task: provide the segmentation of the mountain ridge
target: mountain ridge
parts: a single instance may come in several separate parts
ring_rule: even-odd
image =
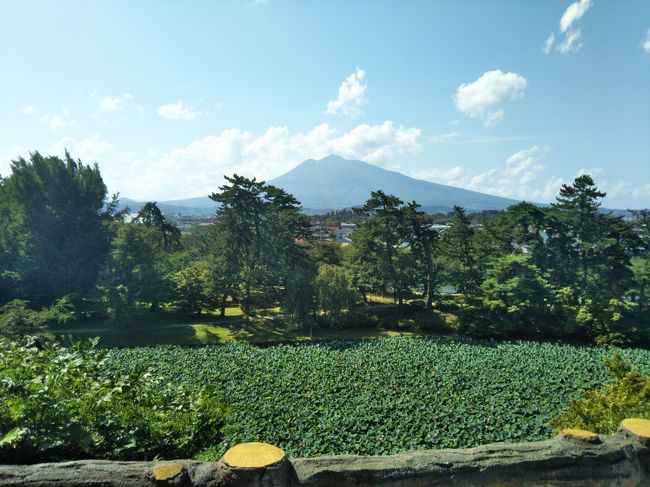
[[[359,160],[349,160],[336,155],[329,155],[321,159],[307,159],[279,177],[271,179],[267,183],[280,187],[297,198],[307,213],[314,213],[349,208],[362,205],[368,198],[371,192],[380,189],[387,193],[395,195],[406,202],[415,201],[427,212],[449,212],[454,205],[462,206],[469,211],[495,210],[504,209],[520,201],[418,179]],[[159,201],[158,205],[165,214],[212,215],[217,207],[215,202],[206,196],[174,200]],[[135,213],[143,203],[133,199],[121,198],[122,207],[127,205]]]
[[[367,199],[372,191],[380,189],[387,193],[395,195],[406,202],[415,200],[423,207],[449,210],[455,205],[460,205],[471,211],[478,211],[490,209],[503,209],[519,201],[412,178],[396,171],[386,169],[358,160],[349,160],[333,154],[319,160],[308,159],[286,173],[267,182],[284,189],[295,196],[305,208],[330,210],[347,208],[362,205]]]

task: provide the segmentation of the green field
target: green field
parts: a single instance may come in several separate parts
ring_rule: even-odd
[[[109,354],[108,367],[127,370],[137,366],[150,367],[169,380],[197,387],[210,384],[221,390],[233,407],[223,443],[216,445],[213,455],[217,456],[234,443],[257,440],[270,442],[283,448],[292,456],[311,456],[323,454],[388,454],[414,449],[469,447],[492,442],[547,439],[553,432],[547,423],[573,398],[579,397],[582,391],[599,386],[610,380],[602,361],[609,353],[606,349],[550,343],[479,341],[446,338],[425,339],[399,337],[367,341],[274,346],[262,348],[235,341],[222,346],[191,348],[172,346],[111,350]],[[643,371],[650,372],[650,350],[628,349],[620,353]]]

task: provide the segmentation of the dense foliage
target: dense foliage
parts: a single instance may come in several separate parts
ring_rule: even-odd
[[[459,333],[480,337],[567,339],[606,345],[647,344],[650,339],[650,316],[647,293],[650,282],[650,227],[648,210],[632,212],[625,221],[600,210],[604,195],[587,174],[562,187],[555,203],[545,209],[523,201],[504,210],[474,215],[457,206],[443,219],[425,214],[416,202],[407,202],[377,189],[360,208],[324,216],[324,224],[337,226],[341,217],[357,222],[351,245],[344,246],[322,237],[323,221],[311,228],[309,219],[301,212],[300,202],[279,187],[238,175],[228,176],[210,197],[219,204],[214,221],[204,233],[182,234],[152,201],[145,204],[130,222],[125,221],[126,212],[117,212],[117,199],[109,200],[97,165],[89,166],[71,158],[44,157],[37,153],[12,162],[10,174],[0,182],[0,334],[15,335],[38,331],[41,324],[74,319],[99,319],[116,326],[134,325],[142,316],[164,311],[178,315],[219,314],[225,318],[227,307],[239,307],[248,319],[264,309],[280,309],[283,325],[313,330],[313,326],[342,328],[371,325],[372,297],[395,302],[403,312],[405,303],[429,312],[433,309],[458,315]],[[452,301],[442,298],[441,288],[450,286],[457,293]],[[448,225],[431,226],[434,221]]]
[[[392,338],[369,342],[282,346],[259,348],[241,343],[199,348],[164,347],[112,350],[107,366],[119,372],[139,367],[153,367],[156,373],[172,383],[182,383],[198,389],[208,384],[225,393],[233,408],[224,440],[213,452],[216,456],[229,444],[260,439],[278,445],[294,456],[353,453],[366,454],[388,454],[411,449],[469,447],[491,442],[546,439],[553,433],[548,421],[586,390],[601,386],[611,379],[602,361],[610,353],[604,348],[578,347],[552,343],[479,341],[463,339],[423,339]],[[620,353],[646,373],[650,372],[650,350],[628,349]]]
[[[78,345],[67,348],[59,345],[27,338],[20,342],[0,338],[0,463],[27,463],[82,458],[139,459],[191,457],[210,447],[219,440],[227,409],[216,390],[193,384],[192,388],[162,379],[140,368],[131,368],[120,373],[107,370],[105,356],[91,347]]]
[[[605,362],[615,381],[606,385],[601,389],[587,391],[581,399],[571,401],[567,409],[551,421],[551,425],[559,429],[573,427],[604,434],[613,434],[622,420],[628,418],[641,418],[650,419],[650,374],[640,372],[624,360],[620,355],[616,354]]]
[[[107,202],[107,190],[97,165],[90,166],[74,160],[67,152],[63,159],[56,157],[45,157],[36,152],[28,160],[20,158],[11,163],[11,175],[0,182],[0,281],[4,276],[5,284],[0,286],[0,302],[15,299],[26,299],[39,306],[48,305],[68,294],[76,300],[94,286],[100,268],[108,250],[110,239],[105,223],[115,218],[115,206]]]

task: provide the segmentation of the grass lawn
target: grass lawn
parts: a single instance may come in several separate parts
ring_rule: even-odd
[[[60,336],[68,336],[76,339],[98,337],[100,346],[107,347],[128,347],[162,345],[197,345],[222,344],[235,340],[266,344],[289,342],[303,342],[323,340],[360,340],[391,336],[428,336],[450,333],[455,320],[453,315],[437,312],[420,312],[406,316],[394,316],[383,319],[380,326],[357,329],[314,329],[311,337],[309,330],[289,328],[274,317],[278,315],[279,309],[260,310],[254,318],[243,317],[239,308],[227,308],[226,318],[216,319],[212,316],[202,316],[191,322],[179,323],[171,323],[167,320],[157,323],[146,323],[138,326],[112,327],[104,325],[85,326],[50,332]]]

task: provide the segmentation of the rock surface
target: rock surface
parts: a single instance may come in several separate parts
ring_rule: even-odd
[[[567,487],[594,486],[644,487],[650,486],[650,448],[628,433],[610,436],[602,435],[599,444],[560,435],[556,439],[538,442],[492,444],[470,449],[417,451],[382,457],[368,457],[344,455],[288,460],[282,451],[270,445],[255,444],[233,450],[216,463],[185,460],[159,462],[116,462],[92,460],[32,465],[0,465],[0,486],[55,487],[140,487],[162,485],[219,487],[234,486],[276,487],[375,486],[411,487],[430,486],[563,486]]]

